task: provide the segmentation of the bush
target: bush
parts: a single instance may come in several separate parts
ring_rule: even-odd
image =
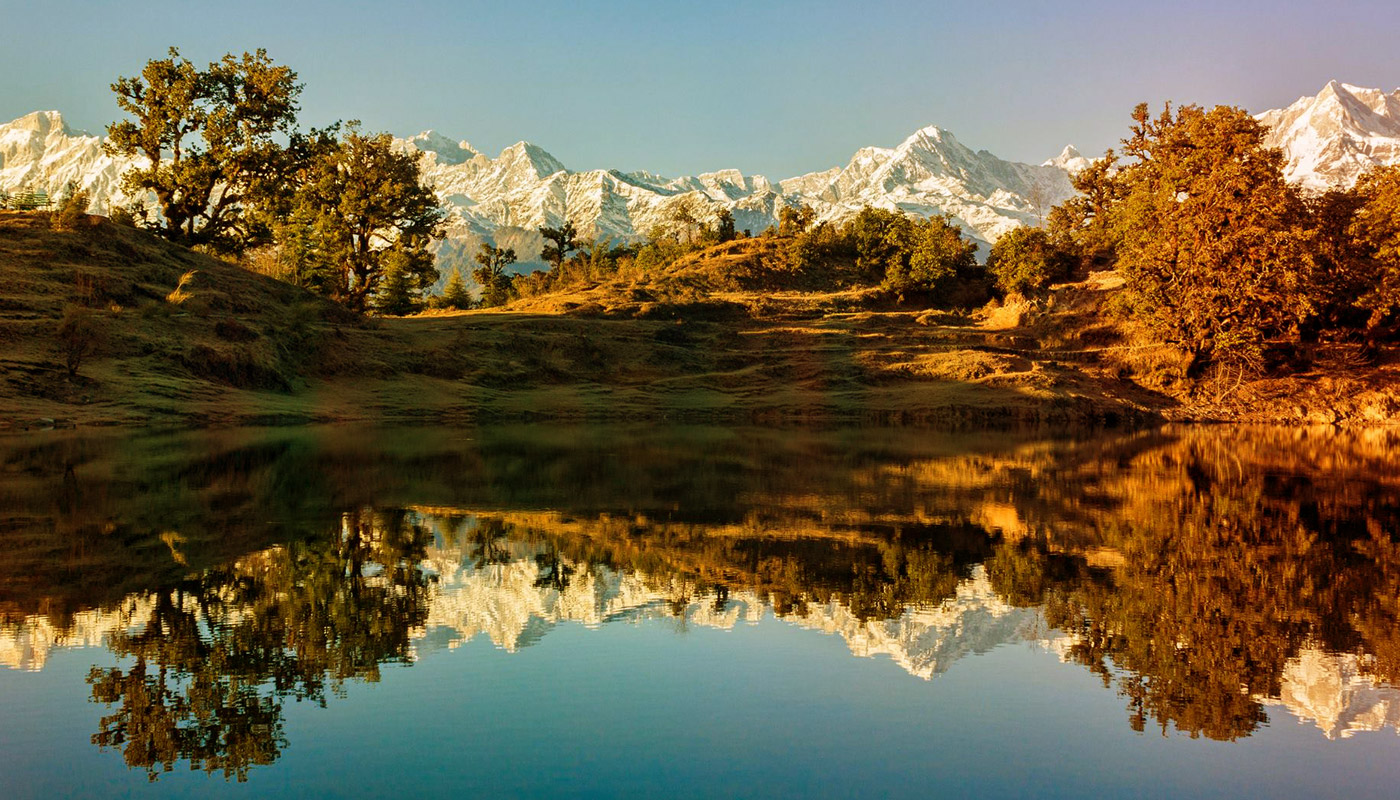
[[[75,231],[86,221],[90,197],[88,192],[77,188],[75,184],[69,183],[58,209],[51,218],[51,224],[53,229],[61,231]]]
[[[962,237],[960,229],[945,217],[935,217],[923,222],[915,222],[909,232],[910,239],[904,249],[908,258],[895,258],[890,261],[885,278],[884,287],[902,296],[909,294],[924,294],[940,296],[945,302],[960,279],[971,278],[977,270],[976,245]]]
[[[137,222],[136,216],[129,207],[119,206],[115,206],[110,209],[108,218],[112,223],[128,227],[137,227]]]
[[[1003,235],[992,247],[987,263],[987,269],[994,278],[996,287],[1003,293],[1017,293],[1028,296],[1042,291],[1054,281],[1068,275],[1071,259],[1056,247],[1047,233],[1039,228],[1019,227]]]
[[[96,314],[91,310],[79,305],[68,305],[56,331],[61,351],[69,377],[76,377],[83,362],[95,353],[101,343],[103,332]]]
[[[856,276],[858,280],[872,284],[881,282],[893,267],[898,270],[900,263],[907,260],[912,241],[913,221],[906,215],[898,212],[866,206],[849,222],[843,227],[843,234],[854,251]]]

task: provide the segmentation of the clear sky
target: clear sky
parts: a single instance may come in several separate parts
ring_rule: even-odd
[[[108,87],[116,76],[133,74],[172,44],[197,63],[259,47],[299,72],[305,86],[302,120],[309,125],[358,117],[368,129],[406,135],[431,127],[491,154],[522,138],[543,146],[572,169],[607,167],[680,175],[731,167],[779,178],[843,164],[860,145],[894,145],[918,128],[933,123],[952,131],[966,144],[1011,159],[1040,162],[1071,142],[1090,155],[1117,142],[1137,101],[1227,103],[1259,111],[1315,93],[1330,79],[1391,90],[1400,84],[1400,2],[1078,2],[866,0],[862,2],[598,0],[594,2],[403,0],[396,2],[234,0],[230,2],[0,0],[0,120],[55,107],[75,126],[97,131],[118,114]]]

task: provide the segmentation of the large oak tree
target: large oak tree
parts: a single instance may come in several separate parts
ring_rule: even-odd
[[[138,77],[121,77],[112,85],[119,107],[134,118],[110,124],[105,149],[115,156],[140,158],[145,162],[123,175],[123,190],[134,197],[155,196],[159,216],[146,221],[164,237],[189,245],[206,245],[223,252],[236,252],[267,239],[270,227],[258,208],[283,189],[288,161],[286,148],[278,140],[294,137],[301,85],[292,69],[273,63],[264,50],[225,57],[201,70],[172,47],[167,58],[149,61]]]

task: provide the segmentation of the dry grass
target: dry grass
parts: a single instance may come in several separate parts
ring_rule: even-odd
[[[191,270],[184,273],[180,278],[174,290],[167,294],[165,299],[167,303],[174,305],[182,305],[194,295],[187,289],[198,273],[198,270]]]
[[[364,319],[284,283],[105,221],[78,233],[54,232],[35,214],[0,213],[0,423],[23,427],[49,418],[70,423],[211,424],[361,420],[637,419],[697,420],[892,421],[964,425],[1152,419],[1156,414],[1221,416],[1181,385],[1179,353],[1140,340],[1101,312],[1109,290],[1090,283],[1066,286],[1036,305],[1007,304],[970,315],[893,308],[878,289],[820,292],[707,288],[703,276],[591,284],[567,293],[531,298],[504,310],[438,313],[398,319]],[[1339,381],[1325,390],[1300,384],[1270,395],[1279,385],[1243,383],[1229,401],[1260,416],[1302,402],[1308,414],[1358,385]],[[91,308],[102,316],[103,345],[82,358],[81,377],[69,377],[57,329],[66,307]],[[1344,418],[1372,421],[1390,414],[1394,367],[1370,371]],[[762,242],[722,251],[733,263],[692,267],[735,272]]]

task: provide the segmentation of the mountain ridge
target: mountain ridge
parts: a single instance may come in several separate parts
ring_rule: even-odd
[[[1270,130],[1265,144],[1282,149],[1286,158],[1285,178],[1311,192],[1319,192],[1334,188],[1350,188],[1365,170],[1373,167],[1400,164],[1400,88],[1390,93],[1331,80],[1314,96],[1303,96],[1289,106],[1260,113],[1255,117]]]
[[[727,209],[739,229],[756,233],[777,223],[782,208],[802,204],[814,208],[818,222],[841,223],[867,205],[924,217],[946,214],[984,250],[1009,229],[1042,223],[1050,208],[1075,194],[1069,178],[1091,162],[1071,145],[1039,165],[1003,160],[984,149],[974,150],[941,125],[926,125],[894,145],[859,147],[844,164],[778,180],[729,168],[674,178],[642,170],[596,169],[573,171],[540,145],[522,139],[491,157],[469,143],[431,130],[394,140],[401,151],[418,153],[425,183],[432,187],[448,211],[445,253],[470,254],[483,241],[516,248],[525,269],[536,261],[542,241],[537,227],[573,220],[584,236],[615,241],[640,241],[667,224],[679,203],[696,205],[708,223]],[[1400,162],[1400,90],[1389,93],[1332,80],[1315,95],[1255,115],[1270,129],[1266,143],[1284,150],[1287,178],[1311,192],[1351,186],[1366,168]],[[43,189],[55,198],[70,181],[89,191],[95,214],[131,200],[120,189],[121,173],[142,160],[113,158],[102,150],[102,138],[68,127],[58,111],[36,111],[0,126],[0,190]]]
[[[696,202],[711,221],[725,208],[735,217],[737,227],[756,233],[776,223],[782,207],[806,204],[815,208],[818,221],[842,222],[867,204],[926,217],[945,213],[985,247],[1009,229],[1037,221],[1044,208],[1073,194],[1066,168],[1053,160],[1037,165],[1005,161],[986,151],[969,149],[944,128],[927,125],[894,147],[860,147],[845,164],[777,181],[727,168],[690,176],[670,177],[645,171],[606,169],[572,171],[544,148],[525,139],[502,149],[493,159],[470,144],[431,130],[394,140],[399,150],[418,153],[425,183],[432,186],[448,210],[448,236],[459,248],[490,240],[516,247],[527,261],[539,250],[538,227],[573,219],[584,235],[626,241],[640,240],[667,222],[677,203]],[[104,214],[130,200],[120,189],[120,174],[138,161],[111,157],[102,151],[102,139],[68,127],[58,111],[35,112],[0,126],[0,187],[7,190],[42,189],[55,197],[70,181],[91,192],[94,213]]]

